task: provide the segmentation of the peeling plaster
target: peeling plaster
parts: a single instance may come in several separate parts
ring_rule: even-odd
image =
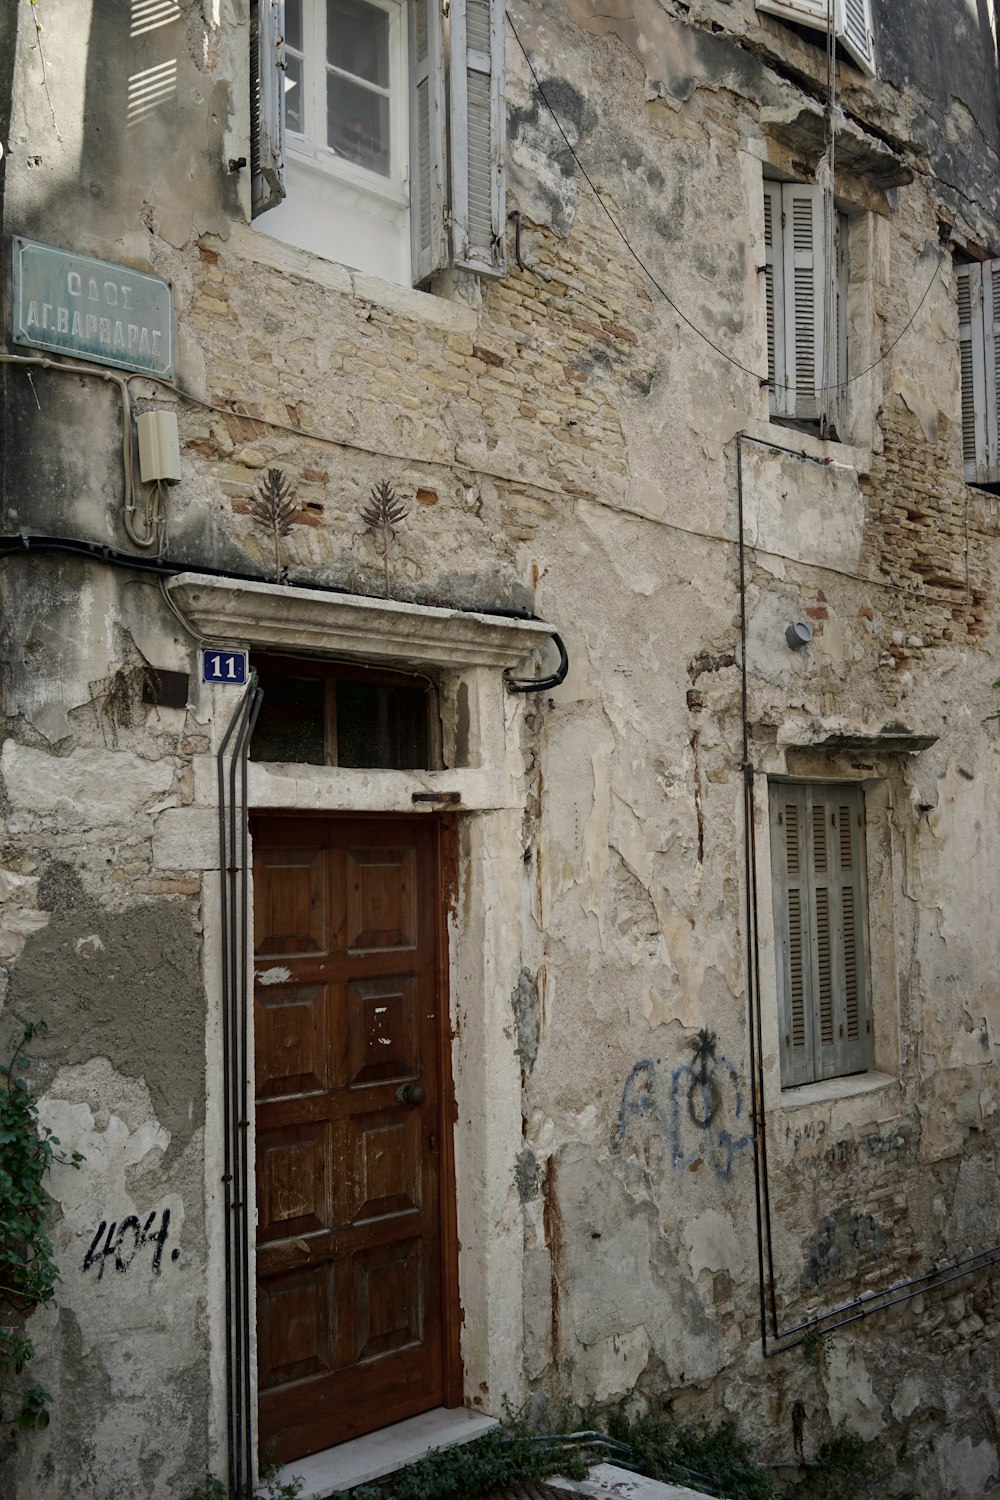
[[[884,1416],[881,1405],[875,1394],[872,1379],[861,1352],[856,1346],[834,1336],[829,1342],[823,1381],[827,1393],[829,1418],[834,1429],[844,1423],[848,1430],[866,1441],[874,1440],[883,1430]]]

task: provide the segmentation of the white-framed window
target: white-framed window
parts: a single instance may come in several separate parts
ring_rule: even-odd
[[[267,213],[260,228],[325,257],[400,283],[420,284],[449,265],[495,276],[504,271],[503,0],[256,0],[251,10],[251,111],[254,217]]]
[[[840,436],[844,386],[848,369],[847,329],[848,217],[837,210],[834,215],[832,248],[826,231],[823,189],[806,184],[765,180],[763,185],[768,376],[770,411],[773,418],[819,424],[822,436]]]
[[[869,1071],[872,1054],[864,788],[840,783],[773,782],[769,790],[773,901],[782,1088]]]
[[[834,34],[844,50],[867,76],[874,76],[876,72],[874,38],[870,0],[756,0],[756,9],[809,28],[826,32],[832,18]]]
[[[980,485],[1000,485],[1000,259],[957,265],[956,270],[958,307],[963,457],[964,476],[969,483]]]
[[[402,196],[407,178],[404,94],[405,17],[401,0],[326,0],[323,5],[304,0],[285,0],[285,110],[286,148],[372,190],[393,189]]]

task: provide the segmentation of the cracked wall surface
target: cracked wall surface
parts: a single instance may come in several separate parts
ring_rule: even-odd
[[[127,40],[110,0],[65,0],[44,31],[54,133],[28,8],[0,18],[5,240],[24,234],[169,278],[177,311],[177,388],[134,377],[131,400],[177,413],[183,477],[171,490],[168,559],[263,577],[270,564],[250,505],[266,469],[282,468],[303,506],[284,544],[289,581],[379,595],[383,558],[360,513],[375,483],[388,478],[408,510],[392,548],[392,597],[421,604],[534,611],[566,641],[569,676],[551,691],[505,699],[499,673],[437,674],[444,762],[459,787],[459,880],[450,926],[463,1351],[468,1404],[613,1404],[636,1391],[688,1417],[736,1415],[777,1463],[812,1456],[839,1424],[901,1452],[900,1482],[935,1500],[1000,1495],[998,1279],[988,1267],[834,1331],[820,1360],[761,1355],[748,1004],[744,759],[754,767],[760,1038],[777,1314],[783,1328],[1000,1243],[997,1173],[1000,942],[990,908],[1000,844],[1000,752],[995,721],[997,498],[963,483],[954,253],[1000,254],[995,184],[1000,147],[992,8],[875,5],[877,78],[840,61],[844,148],[835,187],[849,218],[851,376],[840,443],[768,419],[763,261],[763,176],[814,180],[827,78],[822,39],[738,0],[542,0],[509,8],[538,80],[508,31],[508,210],[520,212],[522,263],[494,282],[416,292],[287,247],[248,222],[247,142],[247,6],[182,2],[167,25]],[[0,1462],[0,1488],[21,1500],[132,1493],[168,1500],[221,1461],[218,833],[214,759],[234,702],[198,683],[194,643],[149,575],[24,548],[0,561],[3,694],[0,1021],[5,1042],[24,1017],[49,1023],[31,1051],[43,1117],[87,1162],[52,1176],[59,1304],[31,1320],[54,1423]],[[858,783],[865,794],[873,1068],[861,1081],[781,1091],[767,790],[785,778]],[[121,398],[101,379],[3,366],[3,532],[67,537],[124,550]],[[284,766],[252,771],[254,805],[378,812],[412,809],[416,782]],[[129,124],[129,78],[169,63],[174,90]],[[144,702],[153,670],[191,674],[185,709]],[[812,644],[792,653],[784,630],[808,622]]]

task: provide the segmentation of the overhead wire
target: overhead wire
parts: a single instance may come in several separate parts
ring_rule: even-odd
[[[832,400],[839,389],[837,384],[839,348],[837,215],[835,201],[836,143],[836,53],[834,27],[834,0],[827,0],[826,49],[827,73],[827,97],[825,115],[826,151],[817,173],[817,183],[821,187],[823,211],[823,315],[822,348],[824,365],[820,395],[820,436],[825,438],[831,433]]]

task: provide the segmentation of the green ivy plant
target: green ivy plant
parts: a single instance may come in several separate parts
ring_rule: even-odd
[[[538,1479],[558,1472],[573,1478],[585,1478],[588,1465],[555,1438],[535,1434],[523,1420],[509,1413],[503,1424],[466,1444],[433,1450],[414,1463],[374,1485],[365,1485],[343,1493],[353,1500],[470,1500],[496,1488],[529,1478]]]
[[[867,1443],[842,1425],[819,1450],[814,1461],[807,1465],[804,1477],[787,1491],[788,1500],[882,1500],[892,1471],[892,1466],[883,1446],[877,1442]]]
[[[52,1201],[44,1182],[54,1162],[78,1168],[84,1157],[78,1152],[67,1153],[49,1128],[39,1124],[37,1101],[27,1082],[28,1059],[21,1049],[46,1028],[44,1022],[26,1025],[12,1060],[6,1067],[0,1066],[0,1314],[4,1320],[0,1325],[0,1421],[22,1431],[47,1427],[49,1395],[39,1384],[28,1385],[21,1376],[36,1350],[24,1331],[25,1320],[37,1307],[53,1301],[59,1276],[46,1226]]]

